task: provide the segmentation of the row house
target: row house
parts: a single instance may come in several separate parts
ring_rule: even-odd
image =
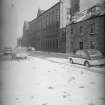
[[[75,50],[84,49],[96,49],[100,50],[104,55],[105,53],[105,49],[104,51],[105,47],[105,3],[101,4],[99,4],[95,5],[88,9],[79,13],[75,14],[76,15],[72,17],[72,19],[71,23],[67,26],[66,31],[66,51],[67,53],[71,53],[75,51]]]

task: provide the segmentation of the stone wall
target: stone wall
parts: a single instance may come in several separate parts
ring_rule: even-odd
[[[83,21],[75,23],[73,23],[67,26],[66,33],[66,52],[69,53],[73,51],[74,50],[82,49],[80,43],[81,43],[84,45],[82,46],[84,50],[85,49],[94,48],[99,50],[105,54],[105,50],[104,52],[105,46],[105,15],[101,15],[103,16],[99,16],[93,17]]]

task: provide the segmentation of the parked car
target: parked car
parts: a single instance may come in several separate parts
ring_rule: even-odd
[[[4,49],[3,52],[4,55],[11,55],[12,53],[12,49]]]
[[[105,65],[105,58],[102,53],[98,50],[94,49],[88,49],[84,50],[77,50],[74,54],[70,55],[69,59],[70,63],[74,64],[72,63],[81,64],[88,67],[94,65],[92,66],[99,65]]]
[[[35,48],[33,47],[28,47],[28,51],[35,51]]]
[[[28,55],[24,52],[16,52],[12,54],[12,58],[15,59],[27,59]]]

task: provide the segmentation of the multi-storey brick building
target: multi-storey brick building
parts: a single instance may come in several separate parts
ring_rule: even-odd
[[[72,18],[72,22],[67,26],[66,33],[66,52],[69,53],[79,49],[85,49],[92,48],[92,49],[94,48],[99,50],[105,54],[105,49],[104,51],[105,47],[105,4],[103,3],[104,4],[100,4],[93,6],[93,7],[86,10],[77,14]]]
[[[60,48],[59,47],[60,30],[60,2],[59,2],[52,7],[46,11],[41,12],[41,10],[38,10],[37,18],[28,23],[28,28],[26,28],[26,24],[24,25],[23,32],[23,41],[24,39],[23,43],[24,41],[23,45],[32,46],[39,50],[50,51],[59,51]]]
[[[23,32],[22,45],[30,46],[34,46],[36,49],[40,50],[49,51],[62,52],[66,52],[66,25],[70,23],[70,9],[71,3],[70,5],[70,0],[60,0],[59,2],[47,10],[45,11],[40,10],[39,8],[38,13],[38,14],[36,18],[30,22],[26,24],[24,24]],[[72,7],[74,8],[76,6]],[[74,5],[76,4],[72,4]]]

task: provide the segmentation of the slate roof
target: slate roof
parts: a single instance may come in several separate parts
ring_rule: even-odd
[[[88,9],[77,13],[72,17],[71,22],[72,24],[72,22],[75,23],[86,20],[92,17],[104,15],[105,13],[105,3],[101,4],[94,5],[93,7],[92,7]]]

